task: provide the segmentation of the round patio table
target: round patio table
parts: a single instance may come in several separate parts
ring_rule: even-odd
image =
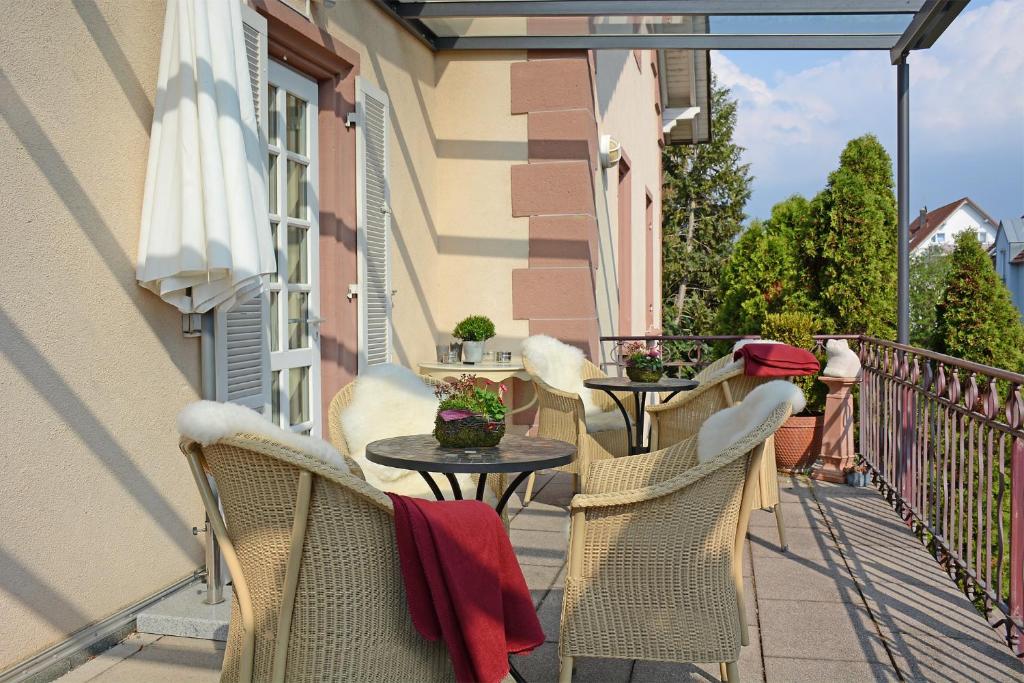
[[[663,377],[655,382],[635,382],[626,377],[604,377],[583,380],[586,388],[602,390],[610,396],[620,411],[625,421],[629,440],[629,455],[649,452],[650,445],[644,441],[645,411],[648,393],[660,393],[667,392],[666,402],[682,391],[694,390],[700,383],[694,380]],[[636,420],[634,425],[625,407],[615,392],[630,392],[633,396]]]
[[[366,456],[369,462],[402,469],[418,471],[425,480],[437,500],[444,500],[443,494],[433,478],[432,473],[441,473],[449,480],[455,500],[463,500],[462,492],[455,474],[461,473],[480,474],[474,499],[483,501],[487,475],[491,473],[517,473],[500,498],[495,509],[500,515],[516,487],[534,471],[566,465],[571,462],[576,452],[575,446],[566,442],[546,438],[505,435],[497,446],[474,448],[450,448],[440,446],[432,434],[421,434],[384,439],[372,442],[366,446]]]

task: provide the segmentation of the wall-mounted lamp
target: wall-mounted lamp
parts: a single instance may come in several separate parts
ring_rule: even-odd
[[[621,147],[620,143],[609,135],[601,135],[599,143],[599,149],[600,161],[603,168],[611,168],[618,164],[621,158]]]

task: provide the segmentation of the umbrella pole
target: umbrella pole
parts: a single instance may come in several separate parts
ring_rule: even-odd
[[[210,522],[208,513],[205,519],[205,552],[206,574],[206,604],[218,604],[224,601],[224,570],[220,546]],[[201,335],[200,343],[201,349],[201,366],[202,372],[201,385],[202,397],[206,400],[217,401],[214,328],[215,322],[213,311],[202,314]],[[219,498],[215,484],[211,481],[211,487],[219,507]]]

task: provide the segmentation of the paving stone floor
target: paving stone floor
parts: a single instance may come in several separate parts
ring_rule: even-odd
[[[787,683],[842,681],[1024,681],[1024,669],[874,489],[857,489],[787,478],[781,482],[789,552],[780,553],[774,515],[757,510],[752,517],[745,566],[751,645],[743,648],[739,664],[742,680]],[[557,636],[564,577],[569,479],[563,475],[544,474],[538,477],[535,501],[525,509],[516,508],[510,533],[549,641],[530,655],[515,658],[518,670],[532,683],[557,679]],[[217,681],[223,644],[173,637],[135,636],[65,676],[61,683],[101,683],[177,681],[203,683]],[[638,661],[578,659],[574,682],[718,681],[718,665],[680,665]]]

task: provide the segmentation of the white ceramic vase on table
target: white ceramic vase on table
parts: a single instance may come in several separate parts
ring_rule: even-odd
[[[483,358],[484,348],[485,342],[481,341],[475,341],[463,340],[462,347],[463,361],[467,363],[479,363]]]

